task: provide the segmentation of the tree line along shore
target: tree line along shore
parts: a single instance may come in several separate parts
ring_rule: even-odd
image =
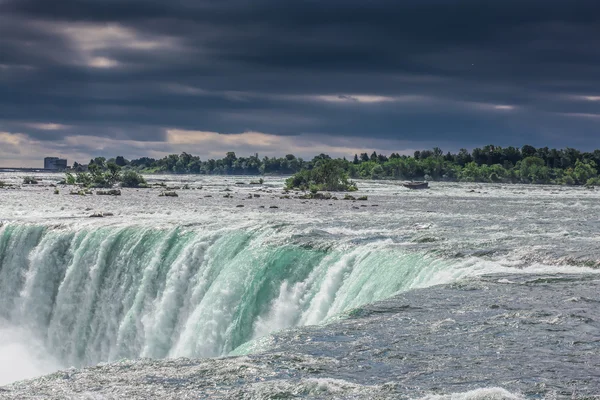
[[[319,166],[325,164],[352,179],[380,179],[522,183],[573,185],[599,185],[598,170],[600,163],[600,150],[584,152],[571,148],[560,149],[538,148],[527,145],[520,148],[489,145],[471,150],[461,149],[458,153],[444,152],[438,147],[429,150],[415,151],[413,155],[401,155],[394,152],[388,156],[374,152],[357,154],[351,159],[335,159],[325,154],[320,154],[309,160],[289,154],[282,157],[260,157],[256,155],[240,158],[233,152],[228,152],[224,158],[203,160],[188,153],[172,154],[160,159],[144,157],[128,161],[121,156],[111,159],[96,157],[86,165],[74,163],[71,172],[76,173],[79,183],[89,183],[90,179],[98,178],[100,170],[109,182],[122,168],[125,179],[125,185],[138,186],[143,183],[134,172],[141,174],[170,173],[175,174],[236,175],[279,175],[310,174],[312,170],[324,171]],[[104,186],[101,178],[98,186]]]

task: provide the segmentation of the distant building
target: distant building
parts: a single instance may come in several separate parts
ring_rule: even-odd
[[[44,158],[44,169],[51,170],[63,170],[67,169],[67,160],[65,159],[61,159],[57,157],[48,157]]]

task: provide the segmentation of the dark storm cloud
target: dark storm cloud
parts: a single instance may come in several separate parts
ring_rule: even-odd
[[[447,0],[365,1],[348,0],[312,1],[244,0],[220,1],[62,0],[8,0],[0,1],[0,131],[25,133],[35,139],[53,141],[72,134],[144,141],[163,141],[168,128],[231,133],[254,131],[283,135],[314,134],[345,137],[395,139],[412,142],[444,142],[454,149],[489,143],[520,145],[530,141],[533,145],[600,147],[600,52],[600,5],[595,1],[513,1]],[[60,124],[52,131],[39,124]]]

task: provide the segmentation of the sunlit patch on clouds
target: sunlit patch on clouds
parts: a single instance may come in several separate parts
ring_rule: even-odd
[[[0,143],[1,143],[6,146],[17,146],[26,141],[27,141],[27,136],[23,134],[19,133],[0,132]],[[0,149],[4,149],[4,147],[0,147]]]
[[[60,156],[75,155],[83,158],[84,155],[74,149],[70,149],[66,147],[64,141],[43,142],[32,138],[26,134],[22,133],[0,132],[0,167],[42,167],[44,157],[53,155]]]
[[[94,57],[89,60],[87,65],[91,67],[98,68],[112,68],[117,66],[120,64],[115,60],[114,60],[104,57]]]
[[[568,95],[562,96],[562,98],[568,101],[592,102],[600,102],[600,95],[585,95],[577,94],[575,95]]]
[[[113,48],[125,48],[141,50],[157,50],[164,48],[172,47],[175,43],[173,39],[162,36],[151,36],[143,35],[132,29],[124,27],[118,24],[72,24],[64,26],[62,24],[58,29],[71,40],[76,43],[80,50],[87,52],[91,52]]]
[[[497,104],[481,102],[455,102],[456,105],[460,106],[461,104],[464,106],[473,108],[481,110],[498,111],[512,111],[517,109],[517,106],[508,104]]]
[[[69,129],[70,127],[71,126],[55,123],[26,123],[22,125],[24,126],[39,130],[55,131]]]
[[[288,99],[304,100],[321,102],[345,104],[373,104],[397,102],[410,103],[420,103],[431,100],[427,96],[417,95],[402,95],[388,96],[372,94],[348,94],[332,95],[328,94],[326,95],[296,96],[287,96]]]
[[[177,40],[169,36],[163,35],[156,35],[140,32],[117,23],[107,24],[79,23],[64,23],[44,22],[38,24],[50,34],[57,34],[65,38],[71,43],[76,54],[76,58],[68,61],[94,68],[114,68],[121,65],[119,60],[106,56],[107,51],[124,49],[129,51],[152,52],[178,49],[179,45]]]

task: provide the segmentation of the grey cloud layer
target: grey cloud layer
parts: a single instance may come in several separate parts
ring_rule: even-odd
[[[304,134],[448,143],[454,148],[492,143],[587,147],[600,147],[600,52],[600,6],[597,1],[516,0],[494,1],[467,0],[347,1],[299,1],[257,0],[207,1],[75,0],[0,0],[0,131],[24,133],[37,140],[53,141],[72,134],[158,142],[165,140],[167,128],[234,133],[253,131],[282,135]],[[34,123],[62,124],[66,127],[51,130],[35,128]]]

